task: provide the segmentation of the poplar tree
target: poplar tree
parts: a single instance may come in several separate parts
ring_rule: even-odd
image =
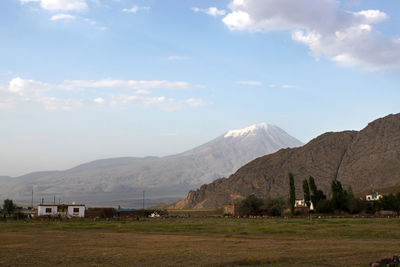
[[[310,198],[313,205],[315,209],[317,207],[319,202],[322,200],[326,199],[326,197],[322,190],[318,190],[317,186],[316,186],[314,178],[311,175],[309,178],[309,187],[311,191],[311,195]]]
[[[303,182],[303,188],[304,198],[305,204],[306,204],[309,209],[311,205],[311,198],[309,186],[307,179],[306,178]]]
[[[292,173],[289,173],[289,187],[290,185],[289,192],[289,202],[291,210],[292,215],[294,214],[294,210],[296,198],[295,193],[294,177]]]

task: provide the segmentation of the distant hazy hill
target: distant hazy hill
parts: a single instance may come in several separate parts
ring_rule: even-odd
[[[267,155],[254,160],[241,168],[233,175],[228,178],[219,179],[210,184],[201,186],[198,190],[189,192],[187,198],[175,204],[174,208],[204,208],[219,207],[226,203],[241,199],[251,194],[255,194],[261,197],[288,195],[288,173],[293,172],[298,195],[302,195],[302,181],[312,175],[315,179],[318,186],[328,193],[331,181],[336,178],[346,186],[351,186],[355,192],[400,185],[400,113],[382,118],[370,123],[367,127],[360,131],[349,131],[334,133],[326,133],[314,139],[302,147],[281,150],[273,154]]]
[[[0,179],[0,198],[12,197],[17,200],[30,200],[32,187],[34,189],[36,198],[46,197],[48,201],[53,199],[53,195],[64,200],[77,201],[101,205],[122,204],[131,204],[141,198],[142,189],[146,191],[147,198],[157,198],[162,201],[166,201],[165,197],[176,200],[185,196],[190,189],[194,189],[205,183],[209,183],[218,178],[231,174],[241,166],[257,157],[274,152],[282,148],[301,146],[301,142],[289,135],[278,127],[262,123],[239,130],[233,130],[205,144],[180,154],[165,157],[125,158],[116,158],[99,160],[80,165],[69,170],[32,173],[15,178]]]

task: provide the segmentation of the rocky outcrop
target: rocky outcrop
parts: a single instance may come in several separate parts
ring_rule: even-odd
[[[358,133],[348,148],[341,164],[338,174],[339,180],[346,184],[351,184],[354,191],[360,191],[371,188],[377,188],[393,186],[400,184],[400,114],[388,116],[370,123],[367,127]]]
[[[400,184],[400,114],[388,116],[370,123],[367,127],[360,131],[349,131],[334,133],[326,133],[314,139],[302,147],[290,149],[283,149],[275,153],[258,158],[245,165],[228,178],[219,179],[210,184],[201,186],[197,191],[190,191],[186,199],[180,201],[173,205],[174,208],[209,208],[220,207],[224,204],[243,198],[251,194],[255,194],[260,197],[271,197],[288,194],[288,173],[292,172],[295,177],[295,183],[297,190],[297,194],[302,194],[302,181],[312,175],[315,179],[318,186],[326,192],[329,192],[330,184],[333,179],[338,179],[346,186],[352,186],[353,190],[357,191]]]

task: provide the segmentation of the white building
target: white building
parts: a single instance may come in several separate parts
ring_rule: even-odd
[[[74,217],[82,218],[85,217],[85,205],[81,204],[60,204],[56,205],[52,204],[39,204],[38,207],[38,216],[59,216],[71,218]]]
[[[307,206],[304,199],[297,199],[295,202],[295,208],[306,208]],[[309,210],[314,210],[314,207],[312,202],[310,200],[311,204],[309,208]]]
[[[77,217],[81,218],[85,217],[85,205],[68,205],[68,217]]]
[[[366,201],[376,201],[382,198],[383,197],[380,193],[379,195],[377,191],[375,194],[367,195],[366,196]]]
[[[39,205],[38,206],[38,216],[54,216],[58,214],[58,205],[45,204],[41,204]]]

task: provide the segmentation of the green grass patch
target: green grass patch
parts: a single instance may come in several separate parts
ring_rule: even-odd
[[[50,231],[82,231],[105,232],[131,232],[154,233],[211,234],[256,236],[269,235],[279,235],[292,236],[296,238],[317,239],[328,239],[332,238],[337,239],[343,238],[358,239],[395,239],[400,237],[399,219],[326,219],[322,220],[294,219],[238,218],[220,218],[207,217],[203,218],[177,218],[147,219],[139,221],[133,220],[116,220],[104,221],[82,220],[48,221],[32,220],[34,221],[10,221],[0,223],[0,232]]]

